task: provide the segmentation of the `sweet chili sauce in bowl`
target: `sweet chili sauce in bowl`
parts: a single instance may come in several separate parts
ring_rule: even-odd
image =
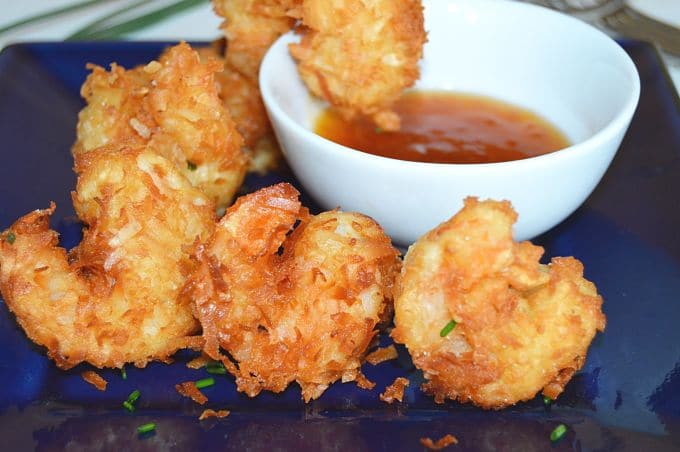
[[[361,118],[347,120],[331,109],[324,109],[315,122],[315,132],[325,138],[353,149],[380,156],[409,161],[436,163],[488,163],[514,161],[548,153],[568,147],[570,143],[566,136],[556,127],[536,113],[489,97],[445,91],[412,91],[407,93],[395,104],[394,109],[401,119],[401,130],[388,133],[375,127],[369,119]]]
[[[378,221],[396,244],[407,246],[460,209],[466,196],[511,201],[519,216],[512,233],[516,241],[531,239],[560,223],[582,204],[598,184],[617,151],[636,108],[641,86],[635,65],[623,49],[607,35],[577,19],[529,3],[488,0],[423,0],[427,38],[415,91],[451,91],[480,94],[513,103],[547,118],[562,130],[571,143],[552,146],[554,151],[530,149],[524,145],[513,146],[506,134],[500,143],[504,151],[475,152],[482,163],[432,163],[440,157],[430,150],[434,138],[424,144],[416,139],[416,161],[404,160],[408,155],[386,157],[370,153],[374,144],[395,138],[367,126],[369,147],[356,144],[342,145],[317,133],[317,119],[324,106],[310,96],[288,48],[301,39],[293,32],[282,36],[268,51],[260,67],[259,84],[265,105],[285,157],[301,186],[324,209],[339,208],[366,214]],[[504,155],[496,162],[498,152],[527,150],[544,154],[526,156]],[[357,136],[362,126],[354,123],[340,127]],[[477,119],[472,136],[486,135],[478,129],[485,121]],[[410,121],[402,113],[402,134]],[[442,130],[431,135],[441,142]],[[415,122],[429,120],[416,113]],[[361,83],[380,83],[379,78]],[[400,137],[397,141],[409,141],[410,137]],[[477,148],[468,143],[463,149]]]

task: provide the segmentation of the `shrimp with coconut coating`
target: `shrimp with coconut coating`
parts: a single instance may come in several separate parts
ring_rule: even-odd
[[[204,352],[214,359],[219,359],[236,378],[238,389],[253,398],[263,390],[281,392],[294,380],[299,384],[305,401],[318,398],[332,382],[340,379],[344,382],[361,379],[360,367],[367,348],[376,333],[375,328],[391,301],[392,285],[400,264],[398,254],[383,231],[372,219],[359,214],[333,211],[311,216],[298,200],[299,193],[290,185],[282,183],[239,198],[222,219],[212,237],[197,253],[198,268],[189,281],[186,291],[195,304],[197,316],[203,328]]]
[[[260,64],[266,52],[279,36],[289,31],[295,24],[300,15],[300,7],[303,0],[213,0],[213,6],[216,13],[225,19],[221,27],[228,42],[228,48],[226,54],[227,65],[251,80],[257,80]]]
[[[419,239],[407,252],[395,295],[395,327],[391,337],[407,346],[415,364],[429,381],[423,387],[439,402],[449,399],[473,403],[481,407],[497,409],[533,398],[539,390],[552,399],[559,395],[574,373],[583,366],[588,348],[597,331],[604,331],[606,320],[601,310],[602,301],[594,284],[584,279],[582,263],[572,257],[554,258],[548,266],[539,263],[543,249],[528,242],[515,243],[512,239],[512,226],[517,217],[509,202],[480,201],[469,197],[460,212]]]
[[[307,28],[301,42],[290,46],[291,55],[298,61],[298,70],[303,80],[313,94],[328,101],[347,120],[359,114],[371,117],[377,126],[385,130],[398,130],[400,126],[399,116],[390,108],[406,88],[410,87],[419,77],[418,65],[426,38],[421,0],[304,0],[301,11],[302,24]]]
[[[214,74],[219,97],[235,123],[236,128],[243,138],[244,150],[249,157],[249,171],[263,174],[276,168],[282,157],[281,152],[272,129],[263,103],[258,85],[257,79],[253,80],[243,75],[226,63],[223,54],[224,45],[218,41],[211,46],[197,49],[201,59],[207,61],[211,59],[224,63],[224,69]]]
[[[190,304],[179,300],[179,295],[193,264],[190,253],[195,242],[206,240],[215,228],[214,206],[209,198],[190,184],[171,162],[152,150],[137,146],[127,148],[107,147],[76,156],[77,188],[72,196],[77,213],[87,225],[82,242],[68,253],[58,246],[58,234],[49,229],[49,220],[56,206],[34,211],[21,218],[0,236],[0,290],[6,303],[30,339],[47,348],[49,357],[61,368],[67,369],[87,361],[97,367],[120,367],[129,362],[141,367],[151,360],[167,361],[174,352],[181,348],[200,347],[199,324],[193,316]]]
[[[95,65],[88,65],[92,72],[80,90],[88,105],[80,112],[77,130],[77,140],[72,150],[75,157],[109,143],[127,142],[133,144],[148,144],[166,158],[173,162],[189,181],[204,192],[222,209],[228,205],[243,181],[248,161],[242,149],[243,140],[218,95],[215,77],[222,69],[221,63],[211,58],[201,62],[198,54],[184,42],[165,51],[159,60],[128,70],[113,63],[110,71]]]
[[[312,94],[327,101],[347,119],[360,115],[371,117],[378,127],[387,130],[399,130],[401,120],[391,107],[405,89],[413,85],[420,75],[418,65],[426,38],[421,0],[392,1],[388,0],[267,0],[263,1],[245,0],[213,0],[215,12],[226,19],[222,27],[228,42],[226,57],[227,65],[252,80],[257,80],[258,71],[265,53],[278,37],[295,26],[298,21],[302,25],[299,29],[303,36],[301,42],[290,46],[291,55],[298,61],[299,73]]]

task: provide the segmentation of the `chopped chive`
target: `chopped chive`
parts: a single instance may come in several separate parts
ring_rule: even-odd
[[[563,424],[560,424],[551,432],[550,437],[551,442],[555,442],[559,440],[565,435],[567,431],[567,427]]]
[[[131,403],[135,403],[137,401],[141,394],[139,390],[134,390],[128,397],[127,401]]]
[[[6,239],[6,241],[11,245],[15,242],[16,238],[16,235],[12,232],[11,231],[7,234]]]
[[[543,402],[545,406],[550,406],[552,404],[553,400],[550,398],[546,396],[543,397]]]
[[[208,373],[213,374],[221,375],[225,375],[227,372],[224,366],[221,362],[211,362],[207,364],[206,369]]]
[[[121,369],[121,376],[123,380],[125,380],[127,379],[127,375],[125,367],[123,366]]]
[[[126,401],[123,402],[122,406],[128,410],[128,411],[133,412],[135,409],[134,403],[137,401],[141,394],[139,390],[134,390],[128,397]]]
[[[156,424],[154,423],[147,423],[137,427],[137,430],[138,434],[144,434],[152,431],[156,429]]]
[[[451,321],[447,323],[447,324],[440,332],[440,337],[445,337],[456,327],[457,323],[455,320],[451,320]]]
[[[187,160],[187,166],[190,171],[195,171],[197,169],[197,165],[196,164],[192,162]]]
[[[376,127],[375,129],[375,133],[378,134],[382,133],[382,129],[380,127]]]
[[[200,389],[214,385],[215,381],[213,377],[209,377],[204,379],[199,380],[194,383],[196,387],[196,388]]]

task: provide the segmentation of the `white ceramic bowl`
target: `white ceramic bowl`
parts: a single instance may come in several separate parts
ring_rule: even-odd
[[[300,39],[291,33],[280,38],[265,55],[260,72],[260,88],[272,123],[288,163],[304,187],[323,207],[362,212],[377,220],[397,244],[408,245],[424,233],[457,212],[466,196],[510,200],[520,215],[514,233],[517,240],[528,239],[546,231],[562,221],[584,202],[600,180],[615,154],[627,129],[638,102],[640,83],[635,65],[618,44],[596,29],[574,18],[535,5],[499,0],[425,0],[425,25],[429,35],[416,89],[456,91],[490,96],[534,111],[550,121],[564,132],[574,145],[553,153],[517,161],[486,164],[436,164],[404,161],[371,155],[336,144],[313,133],[314,121],[324,105],[311,98],[288,51],[288,44]]]

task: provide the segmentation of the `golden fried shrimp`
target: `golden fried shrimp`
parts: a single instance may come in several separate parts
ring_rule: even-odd
[[[282,392],[293,380],[299,383],[305,401],[318,398],[330,384],[339,379],[344,382],[361,379],[360,367],[381,315],[391,301],[392,285],[400,264],[398,254],[381,228],[372,219],[359,214],[334,211],[311,217],[298,200],[299,193],[290,185],[282,183],[239,198],[218,224],[215,233],[197,253],[198,267],[187,286],[186,292],[195,303],[197,316],[203,328],[204,352],[223,363],[235,375],[238,389],[253,398],[263,390]],[[220,348],[230,355],[221,354]]]
[[[392,333],[394,340],[406,345],[416,365],[429,381],[423,387],[441,403],[447,398],[488,408],[497,409],[530,399],[541,390],[552,399],[559,395],[575,371],[582,367],[589,346],[597,331],[604,331],[606,320],[601,310],[602,301],[594,284],[584,279],[582,263],[572,257],[554,258],[548,266],[538,263],[544,249],[527,242],[515,243],[512,239],[512,226],[517,217],[509,202],[479,201],[475,198],[467,198],[463,209],[452,218],[420,238],[406,254],[395,296],[395,328]]]
[[[227,65],[251,80],[257,80],[260,64],[267,50],[279,36],[289,31],[294,25],[300,14],[300,6],[303,0],[213,0],[213,6],[216,13],[225,19],[221,27],[228,42],[226,57]]]
[[[190,184],[171,162],[152,150],[141,147],[120,148],[106,147],[77,156],[76,170],[79,174],[77,188],[72,196],[77,211],[86,225],[82,242],[69,253],[58,246],[58,234],[49,229],[49,220],[55,208],[54,203],[48,210],[36,210],[21,218],[0,236],[0,290],[6,303],[30,339],[47,348],[49,357],[61,368],[68,369],[82,362],[88,362],[97,367],[120,367],[127,362],[142,367],[152,360],[167,360],[177,349],[200,346],[199,325],[193,316],[190,304],[179,300],[179,294],[193,265],[189,255],[196,241],[206,240],[215,228],[214,206],[209,198]]]
[[[244,149],[249,156],[249,171],[263,173],[276,167],[282,156],[277,142],[272,130],[261,96],[257,80],[250,79],[231,67],[229,64],[224,64],[224,70],[215,73],[216,82],[219,96],[234,122],[238,131],[243,138]],[[214,46],[196,49],[202,60],[214,59],[220,62],[224,62],[221,45],[218,43]]]
[[[376,125],[386,130],[398,130],[400,125],[399,117],[391,110],[391,106],[407,87],[411,86],[419,77],[418,65],[426,38],[421,0],[304,0],[302,10],[302,22],[308,29],[299,44],[291,45],[290,51],[298,63],[299,74],[313,94],[326,100],[348,120],[358,114],[372,117]]]
[[[109,71],[94,65],[87,66],[92,70],[80,92],[88,104],[80,113],[77,129],[77,141],[73,147],[73,155],[77,156],[106,144],[126,141],[132,144],[147,144],[174,163],[191,182],[214,200],[218,207],[226,207],[242,183],[248,161],[242,149],[243,140],[217,93],[215,74],[222,70],[222,65],[211,58],[202,63],[198,55],[184,42],[165,51],[159,60],[127,71],[114,63]]]

